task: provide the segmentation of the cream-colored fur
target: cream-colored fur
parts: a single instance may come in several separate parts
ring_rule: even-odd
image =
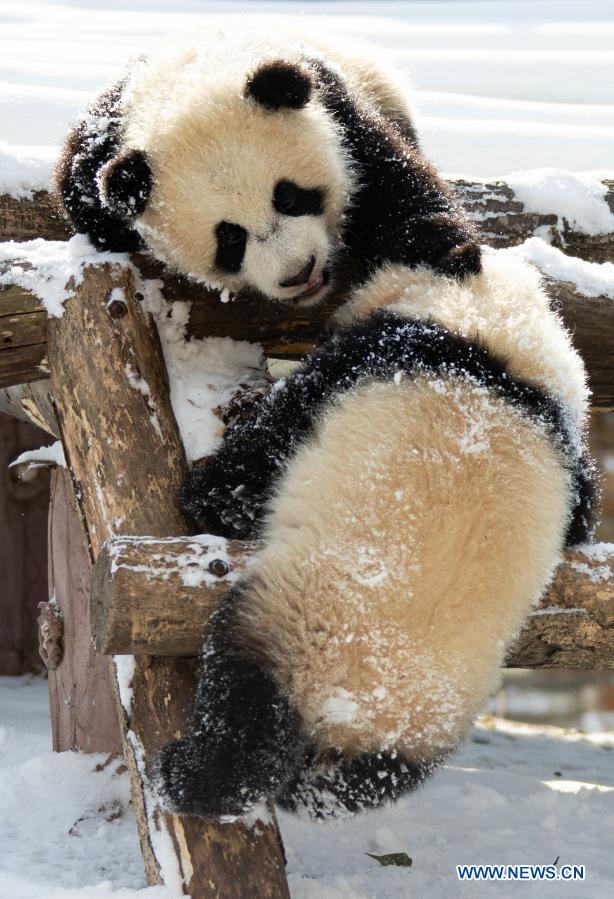
[[[276,29],[274,38],[252,22],[242,27],[234,17],[224,26],[196,32],[167,43],[132,67],[123,102],[127,125],[126,146],[146,150],[155,178],[153,194],[136,226],[158,257],[198,280],[234,291],[250,285],[273,299],[289,300],[303,288],[280,288],[280,282],[292,277],[315,255],[315,276],[325,268],[337,246],[340,218],[352,188],[351,174],[336,125],[316,98],[301,110],[268,111],[243,97],[247,78],[264,62],[282,58],[291,62],[322,55],[323,43],[306,40],[290,31]],[[339,67],[361,101],[394,118],[409,113],[399,80],[370,60],[363,49],[325,47],[326,59]],[[326,195],[324,216],[277,216],[272,206],[273,187],[281,179],[289,179],[304,188],[324,188]],[[243,268],[237,276],[226,275],[215,270],[216,225],[223,220],[243,226],[249,234]],[[304,303],[322,299],[325,288]]]
[[[484,247],[483,252],[483,272],[460,280],[444,277],[427,268],[412,270],[402,266],[385,266],[337,312],[337,320],[341,325],[365,317],[377,308],[388,308],[400,316],[434,321],[473,340],[479,340],[492,354],[505,362],[511,374],[532,383],[561,400],[571,415],[572,423],[579,429],[583,426],[588,406],[588,391],[584,367],[559,316],[551,310],[538,270],[521,259]]]
[[[342,397],[321,419],[314,439],[291,461],[279,497],[273,502],[266,548],[252,570],[243,613],[244,641],[262,655],[282,689],[301,711],[317,745],[353,752],[392,746],[414,758],[429,759],[459,742],[495,684],[506,644],[515,636],[526,612],[550,580],[562,546],[569,510],[569,477],[549,439],[538,426],[484,390],[459,380],[420,377],[368,384]]]

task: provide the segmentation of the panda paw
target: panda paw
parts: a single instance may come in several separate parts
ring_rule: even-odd
[[[235,484],[229,483],[230,475],[222,460],[214,458],[195,466],[187,473],[179,494],[179,500],[182,510],[188,519],[193,522],[199,533],[213,533],[227,538],[249,539],[253,536],[264,502],[259,502],[257,497],[252,496],[241,483]]]
[[[263,796],[256,790],[239,786],[228,769],[228,754],[222,752],[222,747],[215,748],[197,743],[188,737],[166,744],[160,752],[156,762],[155,781],[159,797],[164,808],[175,814],[196,816],[208,819],[217,819],[223,816],[241,816],[250,810]]]

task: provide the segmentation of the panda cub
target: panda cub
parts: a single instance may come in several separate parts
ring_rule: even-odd
[[[338,331],[308,358],[298,373],[281,382],[226,434],[220,451],[190,473],[183,490],[183,505],[199,530],[264,541],[264,547],[244,578],[227,596],[208,624],[191,728],[184,738],[165,746],[159,760],[160,787],[173,810],[208,817],[246,812],[265,797],[319,817],[352,813],[397,798],[418,786],[467,735],[473,719],[496,684],[500,665],[526,614],[550,582],[562,549],[590,538],[596,495],[593,468],[583,445],[588,397],[584,367],[557,315],[552,312],[536,271],[514,257],[478,249],[471,229],[430,167],[382,119],[366,113],[336,71],[313,58],[295,67],[277,65],[247,81],[251,100],[275,111],[304,82],[303,97],[316,97],[337,123],[359,197],[369,196],[371,229],[357,236],[350,221],[345,239],[369,258],[372,273],[337,316]],[[273,82],[279,103],[270,102]]]
[[[362,279],[385,257],[408,264],[427,263],[443,271],[478,263],[475,256],[459,264],[454,249],[472,239],[472,232],[458,212],[454,199],[419,152],[405,96],[395,76],[361,55],[281,32],[275,39],[254,29],[241,32],[233,21],[226,30],[201,32],[169,42],[133,64],[122,80],[99,97],[70,133],[55,174],[56,193],[73,230],[88,234],[96,248],[118,251],[146,250],[184,276],[235,293],[249,287],[268,299],[301,307],[322,301],[334,286],[341,251],[351,259],[354,283]],[[347,98],[326,86],[328,68],[345,88]],[[372,143],[371,132],[386,130],[387,141]]]

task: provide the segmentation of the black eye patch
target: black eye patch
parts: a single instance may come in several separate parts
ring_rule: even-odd
[[[236,273],[240,270],[244,256],[247,238],[247,231],[240,225],[223,221],[218,224],[215,230],[217,241],[217,248],[215,262],[217,268],[229,273]]]
[[[280,180],[275,186],[273,194],[273,207],[280,214],[297,217],[305,215],[321,215],[324,210],[324,191],[318,188],[310,189],[305,189],[288,180]]]

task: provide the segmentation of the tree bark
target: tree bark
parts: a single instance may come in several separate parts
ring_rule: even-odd
[[[205,622],[232,583],[242,574],[251,555],[259,549],[257,545],[207,536],[162,541],[151,538],[114,538],[103,550],[95,567],[92,592],[92,635],[98,650],[104,653],[154,654],[158,656],[187,656],[199,654]],[[510,667],[614,668],[614,546],[599,553],[568,551],[538,609],[531,613],[509,660]]]
[[[185,466],[183,449],[173,415],[157,332],[137,299],[130,270],[101,266],[84,270],[83,281],[66,305],[63,317],[49,321],[48,343],[52,388],[62,439],[87,536],[90,559],[95,560],[104,542],[117,534],[185,535],[187,529],[175,499]],[[241,824],[210,824],[195,818],[180,818],[162,812],[152,787],[150,763],[155,751],[167,740],[181,733],[194,685],[194,662],[139,656],[129,672],[119,676],[118,688],[124,732],[124,749],[132,778],[133,798],[149,883],[163,882],[198,899],[214,897],[288,897],[282,851],[274,820],[251,828]],[[123,290],[127,311],[123,317],[114,319],[106,303],[113,288]]]

